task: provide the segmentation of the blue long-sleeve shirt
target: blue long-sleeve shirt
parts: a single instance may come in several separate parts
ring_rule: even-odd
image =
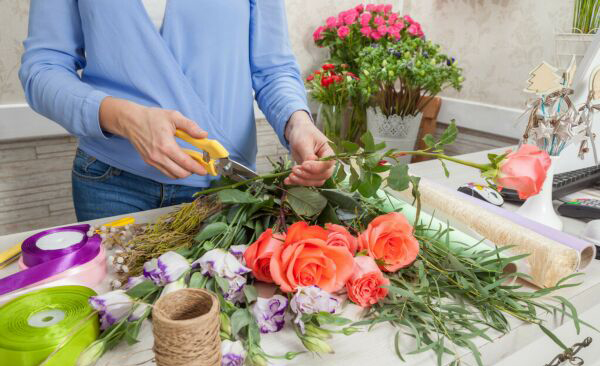
[[[126,99],[144,105],[176,110],[196,122],[209,133],[209,138],[219,140],[229,151],[233,159],[252,167],[256,164],[256,135],[253,104],[254,97],[283,144],[285,126],[292,113],[298,110],[308,110],[304,86],[288,40],[284,0],[177,0],[168,2],[162,29],[158,32],[139,0],[31,0],[29,31],[19,75],[29,104],[37,112],[57,122],[79,139],[79,147],[100,160],[117,168],[160,182],[206,187],[212,177],[191,176],[181,180],[172,180],[144,162],[131,143],[125,138],[104,133],[99,125],[99,107],[103,99],[108,96]],[[190,146],[180,141],[181,146]]]

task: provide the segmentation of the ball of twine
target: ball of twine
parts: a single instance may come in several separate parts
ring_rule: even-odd
[[[160,366],[216,366],[221,365],[221,342],[219,332],[220,327],[219,312],[219,303],[217,297],[211,292],[200,289],[181,289],[159,299],[153,308],[152,317],[154,340],[154,349],[156,363]]]

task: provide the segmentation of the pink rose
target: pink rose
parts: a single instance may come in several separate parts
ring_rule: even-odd
[[[391,4],[386,4],[384,7],[384,13],[388,13],[392,11],[393,5]]]
[[[388,33],[388,29],[385,25],[381,25],[377,28],[377,32],[378,32],[382,35],[386,35]]]
[[[393,13],[389,15],[388,20],[388,24],[392,25],[393,24],[398,20],[398,15],[397,13]]]
[[[408,33],[416,37],[420,37],[422,34],[422,32],[419,25],[417,24],[411,24],[408,28]]]
[[[385,21],[383,17],[381,16],[376,16],[374,20],[375,24],[379,26],[380,25],[385,25]]]
[[[377,31],[373,31],[372,33],[371,31],[371,37],[372,39],[378,41],[376,40],[380,40],[383,36],[379,33]]]
[[[350,33],[350,29],[346,26],[341,26],[338,30],[337,35],[342,39],[346,38],[349,34]]]
[[[409,24],[412,24],[416,22],[409,16],[409,15],[405,15],[404,18]]]
[[[518,151],[510,153],[500,164],[498,173],[494,181],[501,187],[518,190],[517,191],[521,199],[526,199],[539,193],[546,178],[546,174],[551,164],[551,160],[548,153],[532,145],[524,144]]]
[[[358,248],[358,242],[357,238],[350,234],[346,228],[342,226],[334,224],[329,223],[324,226],[328,230],[328,235],[326,243],[330,246],[339,246],[347,248],[352,255],[354,255]]]
[[[325,31],[326,28],[322,26],[321,26],[317,28],[313,34],[313,38],[315,42],[316,41],[322,39],[322,32]]]
[[[366,27],[362,27],[360,31],[366,37],[370,37],[372,33],[372,29],[368,26],[364,26]]]
[[[358,5],[354,8],[358,13],[363,13],[364,11],[364,5],[360,4]]]
[[[399,31],[398,29],[393,27],[389,29],[388,32],[394,39],[399,40],[401,37],[400,29]]]
[[[373,4],[367,4],[366,6],[366,10],[367,12],[371,12],[375,11],[375,5]]]
[[[355,9],[351,9],[351,10],[346,11],[343,16],[344,21],[346,25],[350,25],[354,23],[357,19],[359,15],[359,14]]]
[[[378,4],[380,5],[376,5],[375,10],[375,12],[383,13],[385,11],[385,7],[387,7],[383,4]]]
[[[339,15],[336,22],[336,26],[339,27],[343,26],[345,23],[344,17],[341,15]]]
[[[354,258],[354,267],[352,275],[346,284],[348,296],[353,302],[362,307],[369,307],[388,295],[388,289],[381,286],[389,286],[390,282],[383,274],[377,265],[374,259],[368,256],[359,256]]]
[[[392,28],[397,29],[398,32],[402,31],[405,27],[405,25],[403,21],[396,23],[392,26]]]
[[[360,16],[360,24],[364,27],[369,26],[369,23],[372,17],[371,13],[365,13]]]
[[[337,19],[334,17],[330,17],[326,19],[326,28],[329,29],[334,28],[336,27]]]

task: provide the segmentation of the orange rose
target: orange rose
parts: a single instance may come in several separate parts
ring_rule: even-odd
[[[271,275],[275,283],[279,285],[283,292],[294,292],[298,286],[310,286],[315,285],[330,293],[340,290],[345,284],[352,273],[353,265],[353,257],[345,247],[328,246],[325,240],[317,238],[309,238],[278,247],[272,255],[270,265]]]
[[[374,259],[368,256],[359,256],[354,259],[355,263],[353,273],[346,285],[349,298],[355,303],[362,307],[368,307],[376,303],[388,294],[388,289],[381,287],[390,285],[389,279],[385,278],[383,274],[377,265]]]
[[[338,225],[329,223],[324,226],[328,230],[327,245],[333,246],[337,246],[346,247],[350,252],[353,256],[356,252],[358,247],[358,240],[352,235],[348,231],[345,227]]]
[[[301,221],[293,224],[288,228],[285,243],[285,245],[291,244],[301,240],[317,238],[326,241],[328,234],[326,230],[319,226],[309,226],[305,221]]]
[[[360,250],[367,250],[368,254],[375,259],[384,262],[380,267],[384,270],[390,272],[394,272],[401,268],[408,266],[416,259],[419,251],[419,244],[412,233],[412,227],[408,222],[404,216],[397,212],[393,212],[375,218],[368,226],[368,227],[359,237]]]
[[[257,279],[264,282],[272,283],[273,281],[270,270],[270,261],[273,254],[276,249],[282,246],[286,236],[282,234],[273,234],[272,229],[268,229],[262,233],[258,239],[245,250],[244,255],[247,267],[251,269],[254,276]]]

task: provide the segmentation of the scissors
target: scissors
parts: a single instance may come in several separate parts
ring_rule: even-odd
[[[203,166],[210,175],[215,176],[222,174],[236,181],[243,181],[258,176],[256,172],[240,163],[229,158],[229,153],[226,148],[221,145],[217,140],[205,139],[196,139],[181,130],[176,130],[175,136],[201,150],[201,152],[196,150],[187,149],[183,149],[183,151]]]

